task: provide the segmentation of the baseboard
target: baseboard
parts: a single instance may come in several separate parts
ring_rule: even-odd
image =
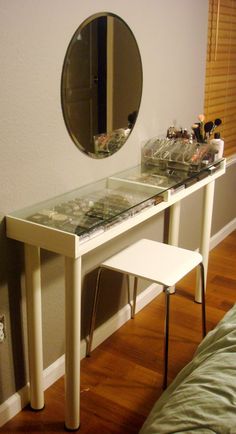
[[[236,218],[235,218],[225,226],[219,231],[211,237],[210,244],[210,250],[217,246],[220,242],[224,240],[228,235],[236,229]]]
[[[110,319],[95,330],[93,341],[93,349],[100,344],[123,325],[127,321],[130,319],[130,306],[126,305],[116,314]],[[0,406],[0,427],[12,418],[24,408],[29,402],[29,385],[27,385],[8,399],[2,404]],[[65,371],[65,359],[63,355],[47,368],[45,369],[43,374],[44,380],[44,391],[49,387],[63,375]],[[162,288],[160,285],[152,284],[137,296],[136,313],[149,303],[158,295],[162,292]],[[210,243],[210,250],[218,244],[234,230],[236,229],[236,218],[235,218],[211,238]],[[85,339],[81,341],[81,358],[84,358],[86,354],[86,341]]]
[[[28,404],[29,400],[29,385],[26,385],[26,386],[6,400],[3,404],[0,405],[0,427],[6,423],[18,413]]]

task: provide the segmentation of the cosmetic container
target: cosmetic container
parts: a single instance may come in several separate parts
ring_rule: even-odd
[[[216,154],[216,158],[219,159],[223,157],[224,147],[224,140],[220,137],[220,133],[218,132],[214,134],[214,138],[210,140],[210,146],[214,151]]]

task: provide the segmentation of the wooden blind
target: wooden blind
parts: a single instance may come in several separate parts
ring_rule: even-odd
[[[217,118],[222,119],[222,125],[215,131],[219,131],[225,142],[225,157],[236,153],[236,0],[209,0],[208,31],[208,43],[206,73],[205,96],[205,113],[207,121],[213,121]]]

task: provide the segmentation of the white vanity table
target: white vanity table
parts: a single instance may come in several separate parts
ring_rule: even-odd
[[[190,175],[186,172],[170,171],[164,174],[159,172],[157,168],[143,168],[139,166],[92,185],[86,186],[51,200],[11,214],[6,217],[7,236],[25,244],[25,268],[27,299],[27,318],[29,350],[30,396],[32,409],[40,409],[44,408],[42,334],[41,310],[40,248],[65,256],[65,337],[66,341],[65,354],[66,364],[65,371],[65,427],[70,430],[78,430],[80,423],[80,326],[81,310],[80,306],[81,290],[81,268],[83,255],[112,240],[125,232],[170,207],[169,237],[168,242],[177,246],[178,242],[180,207],[181,200],[200,189],[204,188],[200,251],[203,255],[206,273],[207,269],[215,180],[225,173],[225,160],[223,159]],[[200,302],[200,292],[196,287],[196,301]]]

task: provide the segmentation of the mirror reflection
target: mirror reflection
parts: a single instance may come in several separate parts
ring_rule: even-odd
[[[142,68],[139,50],[133,34],[125,22],[114,14],[103,13],[91,17],[82,24],[73,35],[66,54],[62,74],[61,94],[63,114],[67,129],[72,139],[79,149],[90,156],[96,158],[102,158],[107,157],[118,151],[128,138],[134,126],[137,117],[141,99],[142,87]]]

